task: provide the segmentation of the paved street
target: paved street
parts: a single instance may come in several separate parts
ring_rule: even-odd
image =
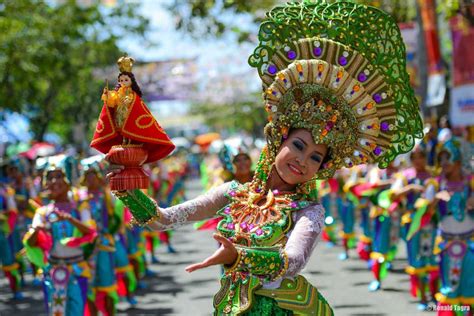
[[[210,315],[212,310],[212,298],[218,287],[217,279],[220,267],[213,267],[190,274],[184,271],[185,266],[204,258],[215,250],[217,245],[211,237],[211,231],[197,232],[188,226],[174,232],[173,241],[178,254],[168,254],[163,246],[157,250],[157,255],[161,263],[149,266],[151,270],[157,273],[156,277],[146,279],[147,289],[138,291],[138,308],[128,309],[125,303],[120,303],[118,315]],[[343,262],[336,259],[341,251],[340,247],[328,248],[321,242],[303,273],[321,292],[334,308],[336,315],[434,315],[434,312],[417,312],[416,303],[408,294],[409,285],[408,276],[403,272],[406,264],[404,251],[400,251],[394,263],[393,271],[389,274],[383,285],[384,289],[376,293],[369,293],[367,289],[371,276],[364,262],[354,258]],[[13,315],[44,315],[41,289],[27,286],[24,294],[26,298],[20,302],[11,301],[6,279],[2,277],[0,281],[0,316]],[[188,187],[188,196],[195,196],[199,191],[199,182],[189,182]]]

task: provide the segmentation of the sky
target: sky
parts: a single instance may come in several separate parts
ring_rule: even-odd
[[[139,11],[150,20],[150,29],[146,36],[149,42],[157,44],[151,46],[142,39],[128,36],[121,39],[119,45],[124,52],[140,61],[163,61],[173,59],[185,58],[194,59],[197,65],[197,76],[199,87],[203,94],[208,93],[211,99],[224,98],[224,94],[231,99],[242,94],[242,91],[258,91],[260,85],[256,70],[250,67],[247,63],[248,57],[256,45],[251,43],[237,44],[237,35],[229,31],[220,38],[209,37],[196,39],[184,32],[176,31],[174,24],[174,18],[166,8],[174,0],[126,0],[135,2],[140,6]],[[156,102],[148,104],[156,117],[164,119],[168,117],[170,122],[179,121],[179,116],[185,115],[192,103],[175,99],[170,101]],[[22,135],[20,141],[27,141],[32,137],[28,130],[28,123],[25,117],[19,118],[13,114],[7,113],[5,125],[9,131],[0,126],[0,143],[12,139],[12,130],[14,135]],[[236,15],[231,13],[220,17],[232,25],[237,25],[242,29],[253,34],[257,34],[257,26],[253,24],[251,15]],[[219,89],[212,89],[214,82],[218,82]],[[233,87],[238,81],[239,87]],[[163,124],[165,128],[170,126]]]
[[[131,56],[140,61],[161,61],[184,58],[195,59],[197,66],[198,89],[210,99],[226,98],[233,100],[245,91],[251,92],[257,91],[260,87],[257,71],[248,65],[247,60],[255,47],[253,43],[238,43],[236,34],[228,32],[218,39],[212,36],[197,39],[186,33],[175,29],[174,18],[166,8],[174,0],[141,0],[139,12],[150,20],[150,29],[145,37],[149,42],[157,44],[151,46],[140,38],[126,37],[119,42],[120,47]],[[189,108],[191,102],[181,101],[162,101],[149,104],[154,114],[165,119],[174,115],[183,115]],[[253,24],[252,17],[248,15],[230,14],[223,15],[219,17],[232,25],[239,25],[240,28],[253,34],[257,34],[257,26]],[[222,82],[229,82],[228,86],[218,91],[212,90],[213,85],[222,87]],[[175,118],[168,121],[176,121]],[[174,111],[179,108],[179,112]]]
[[[199,59],[207,62],[217,57],[240,52],[244,53],[248,56],[251,52],[253,48],[251,44],[241,45],[236,44],[236,36],[230,32],[220,39],[208,38],[193,39],[190,35],[175,30],[174,25],[174,18],[166,8],[166,6],[172,3],[172,0],[139,0],[141,13],[150,19],[150,30],[147,36],[151,42],[158,43],[157,47],[145,48],[144,49],[140,39],[128,38],[124,38],[120,44],[138,58],[145,61],[151,61],[164,60],[174,58],[193,58],[198,57]],[[227,14],[229,15],[220,17],[234,25],[238,25],[250,31],[254,29],[256,34],[256,27],[252,25],[252,18],[248,15],[241,15]],[[239,57],[246,61],[245,55]]]

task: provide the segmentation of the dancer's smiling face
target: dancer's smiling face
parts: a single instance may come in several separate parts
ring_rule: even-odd
[[[246,154],[239,154],[233,159],[233,163],[235,167],[237,173],[241,174],[250,173],[251,169],[251,161],[250,157]]]
[[[104,186],[102,180],[94,170],[89,170],[85,172],[85,183],[86,187],[90,190],[97,190]]]
[[[55,200],[63,198],[67,196],[69,189],[69,184],[65,180],[63,172],[60,170],[52,170],[47,172],[46,177],[46,183],[45,187],[48,191],[50,199]]]
[[[421,151],[411,152],[410,158],[414,168],[417,170],[421,170],[426,167],[427,162],[425,153]]]
[[[310,132],[305,129],[295,129],[290,132],[287,139],[283,142],[275,159],[275,166],[276,170],[283,181],[291,185],[303,183],[310,180],[319,170],[328,152],[328,147],[323,144],[316,144]]]

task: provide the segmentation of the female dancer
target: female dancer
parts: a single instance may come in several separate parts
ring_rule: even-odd
[[[45,174],[46,189],[48,190],[51,203],[38,209],[33,219],[32,229],[24,236],[24,242],[29,260],[44,270],[44,280],[45,300],[47,304],[48,315],[83,315],[85,311],[88,288],[88,280],[91,276],[89,266],[86,261],[85,255],[81,246],[93,244],[96,234],[89,209],[77,205],[70,197],[70,184],[63,169],[56,167],[51,167]]]
[[[269,122],[265,129],[267,144],[262,153],[252,182],[241,185],[234,182],[223,184],[205,195],[173,207],[162,209],[140,190],[121,191],[115,193],[130,209],[136,221],[158,230],[170,229],[186,222],[200,220],[218,215],[222,216],[215,239],[222,243],[221,247],[206,260],[186,267],[189,272],[216,264],[224,264],[225,272],[221,278],[221,288],[214,298],[215,314],[279,315],[304,314],[332,315],[332,309],[319,292],[299,273],[310,257],[323,226],[324,210],[317,200],[315,180],[331,178],[337,169],[375,161],[381,167],[386,167],[398,154],[412,149],[415,139],[422,136],[422,124],[406,71],[401,36],[393,19],[380,10],[348,2],[326,3],[293,2],[274,8],[260,27],[259,45],[249,59],[250,65],[257,68],[263,83],[265,106],[269,114]],[[386,51],[387,43],[394,48]],[[118,167],[110,176],[119,171]]]
[[[463,173],[461,162],[462,158],[459,144],[454,138],[442,143],[438,156],[438,160],[443,172],[440,178],[440,191],[436,195],[436,199],[439,200],[438,209],[439,226],[434,253],[440,255],[439,269],[441,282],[441,287],[436,295],[438,306],[439,315],[468,315],[474,306],[474,276],[472,272],[474,268],[474,228],[474,183],[472,175]]]

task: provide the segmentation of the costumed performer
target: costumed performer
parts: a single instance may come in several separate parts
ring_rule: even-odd
[[[88,260],[92,273],[92,281],[89,288],[89,310],[91,315],[97,315],[99,310],[103,316],[115,314],[115,307],[119,299],[117,291],[117,284],[115,274],[115,236],[120,226],[120,218],[115,212],[113,197],[105,183],[97,164],[87,164],[81,161],[84,168],[81,184],[85,187],[79,191],[80,205],[89,209],[97,232],[97,238],[94,246],[95,250],[93,254]]]
[[[259,29],[259,45],[249,59],[250,66],[256,67],[263,83],[265,106],[269,114],[269,122],[265,129],[267,147],[263,150],[252,182],[242,185],[235,182],[227,183],[196,199],[173,207],[162,209],[140,190],[117,191],[116,195],[129,207],[136,221],[159,230],[164,230],[189,222],[220,215],[224,217],[218,226],[219,233],[214,236],[222,245],[214,254],[202,262],[186,267],[189,272],[212,265],[223,264],[226,272],[221,276],[221,288],[214,298],[215,315],[284,315],[299,314],[332,315],[332,309],[320,293],[299,273],[308,261],[323,227],[324,209],[317,201],[315,179],[329,179],[339,168],[374,162],[384,169],[399,154],[412,150],[416,138],[422,138],[422,124],[417,104],[406,73],[404,47],[397,25],[393,19],[381,10],[349,2],[303,2],[279,6],[270,11]],[[117,168],[110,177],[116,177],[121,168]],[[387,42],[393,49],[386,51]]]
[[[437,259],[433,252],[437,224],[434,216],[432,216],[434,207],[437,201],[434,201],[436,192],[439,186],[434,177],[433,171],[428,168],[427,159],[427,155],[423,143],[419,143],[410,154],[410,159],[413,166],[403,171],[408,183],[402,190],[396,193],[397,197],[405,196],[404,203],[404,208],[405,212],[401,218],[401,225],[407,248],[408,265],[405,271],[410,275],[411,292],[412,296],[420,299],[418,310],[424,310],[428,307],[429,293],[433,299],[438,289],[437,285],[439,280],[438,274]]]
[[[437,214],[439,219],[438,234],[436,238],[434,254],[440,255],[439,268],[441,287],[435,297],[439,304],[438,315],[465,315],[473,312],[474,305],[474,259],[474,181],[471,173],[464,173],[462,166],[462,155],[459,144],[454,137],[439,144],[438,161],[442,169],[442,173],[439,179],[439,191],[436,195],[438,202]]]
[[[52,166],[46,171],[44,180],[51,202],[47,205],[40,208],[35,213],[31,229],[25,235],[23,241],[26,248],[27,255],[31,262],[43,269],[44,277],[44,291],[46,307],[48,315],[66,315],[70,316],[85,315],[89,279],[91,275],[82,246],[91,246],[96,238],[96,231],[94,230],[90,211],[86,207],[81,207],[70,197],[70,183],[63,168]]]

